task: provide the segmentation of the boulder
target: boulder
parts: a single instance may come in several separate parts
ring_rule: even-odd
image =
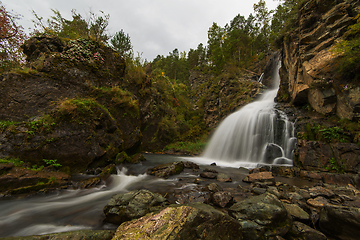
[[[247,176],[242,180],[245,182],[251,183],[254,182],[266,182],[268,181],[275,182],[275,180],[271,172],[258,172],[256,173],[252,173]]]
[[[216,240],[220,239],[227,240],[243,239],[241,226],[237,221],[226,214],[206,204],[199,203],[185,206],[172,206],[165,209],[160,212],[147,215],[139,219],[121,224],[118,228],[113,239],[113,240],[122,239],[127,239],[131,240],[136,239],[199,239]]]
[[[267,239],[273,237],[277,235],[284,236],[290,228],[292,223],[292,219],[290,215],[281,201],[274,195],[269,193],[266,193],[261,195],[249,198],[245,200],[236,203],[228,209],[232,216],[239,221],[243,228],[243,235],[245,239],[260,239],[264,238]]]
[[[326,188],[319,186],[315,186],[317,187],[310,188],[309,191],[310,195],[312,198],[316,198],[316,197],[320,196],[328,198],[334,197],[335,195],[332,191]]]
[[[216,177],[217,181],[224,182],[232,182],[232,180],[230,176],[226,174],[222,173],[219,173]]]
[[[327,240],[327,237],[322,233],[321,232],[314,229],[303,223],[299,222],[294,222],[291,228],[285,237],[289,240],[296,240],[300,239],[309,240]]]
[[[153,168],[148,169],[148,174],[163,178],[168,178],[169,176],[178,174],[182,172],[184,168],[184,163],[182,162],[170,162],[172,163],[167,163],[159,165]]]
[[[310,217],[308,213],[303,210],[302,208],[295,204],[290,204],[284,203],[284,205],[286,209],[293,218],[294,220],[301,221],[309,221]]]
[[[330,236],[335,237],[339,239],[359,239],[360,233],[360,208],[350,207],[344,206],[326,205],[321,209],[320,213],[319,226],[322,232]]]
[[[218,172],[216,170],[208,169],[203,169],[205,170],[201,173],[200,174],[201,177],[204,178],[213,179],[217,178]]]
[[[161,209],[166,203],[166,199],[159,194],[150,192],[150,191],[143,189],[142,190],[127,192],[129,193],[122,193],[112,196],[110,200],[103,210],[105,214],[104,222],[108,222],[116,224],[120,224],[123,222],[142,217],[148,213],[154,211]]]
[[[212,198],[212,203],[213,201],[214,205],[224,208],[225,207],[230,203],[231,203],[233,198],[230,192],[224,191],[219,191],[215,193],[214,193],[211,198]]]

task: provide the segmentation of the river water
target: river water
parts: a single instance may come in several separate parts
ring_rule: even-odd
[[[107,182],[102,185],[95,188],[87,189],[73,189],[63,190],[56,193],[24,198],[25,199],[6,199],[0,200],[0,237],[36,235],[59,232],[83,229],[115,229],[116,226],[101,222],[104,218],[103,212],[103,208],[107,203],[112,195],[133,190],[142,189],[146,189],[164,194],[177,188],[179,189],[194,186],[194,179],[199,176],[191,171],[185,171],[178,175],[165,179],[161,179],[145,174],[147,169],[163,163],[177,161],[185,161],[193,159],[168,155],[144,154],[147,161],[137,164],[124,166],[119,170],[117,175],[112,175]],[[240,184],[246,184],[241,181],[246,175],[248,171],[245,169],[223,168],[203,165],[201,168],[217,168],[219,172],[225,172],[232,176],[233,182],[227,183],[227,187],[235,187]]]

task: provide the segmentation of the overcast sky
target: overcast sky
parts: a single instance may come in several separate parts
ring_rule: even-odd
[[[165,55],[177,48],[181,51],[189,52],[190,48],[196,49],[199,43],[207,44],[207,32],[212,23],[216,22],[219,26],[223,27],[233,19],[238,13],[246,17],[253,12],[253,4],[260,0],[144,0],[0,0],[5,6],[8,11],[12,10],[19,14],[23,15],[23,19],[18,22],[26,29],[33,26],[31,19],[35,19],[30,10],[34,10],[37,14],[45,19],[49,18],[52,14],[51,9],[57,9],[67,19],[71,19],[71,10],[75,9],[85,18],[90,9],[95,13],[100,14],[99,9],[110,15],[109,28],[110,35],[122,29],[130,35],[134,51],[142,53],[143,58],[151,61],[158,55]],[[272,0],[265,0],[269,9],[275,9],[279,2]]]

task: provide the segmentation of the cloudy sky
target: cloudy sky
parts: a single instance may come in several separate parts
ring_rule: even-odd
[[[34,10],[37,14],[45,19],[49,18],[52,14],[51,9],[57,9],[67,19],[71,19],[71,10],[75,9],[85,18],[90,9],[95,13],[100,14],[99,9],[110,15],[109,28],[110,35],[122,29],[130,35],[131,41],[135,52],[142,53],[142,57],[150,61],[154,59],[157,55],[162,55],[166,56],[176,48],[180,51],[184,51],[188,52],[190,48],[195,49],[200,42],[206,45],[207,39],[207,32],[212,23],[214,22],[223,27],[233,19],[238,13],[246,17],[253,12],[253,4],[260,0],[144,0],[0,0],[5,6],[8,11],[12,10],[19,14],[23,15],[23,19],[18,22],[26,29],[33,26],[31,19],[35,19],[30,10]],[[275,9],[279,2],[272,0],[265,0],[269,9]]]

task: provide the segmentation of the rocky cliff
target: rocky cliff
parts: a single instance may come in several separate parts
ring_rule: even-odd
[[[1,75],[0,92],[2,98],[0,105],[1,132],[0,137],[0,157],[20,158],[22,162],[27,162],[32,165],[41,164],[43,159],[56,159],[57,163],[61,164],[64,171],[71,172],[82,172],[87,169],[107,165],[115,161],[118,153],[124,152],[129,155],[139,152],[141,141],[139,105],[133,94],[121,88],[125,69],[125,60],[110,48],[99,43],[84,39],[68,41],[50,37],[38,37],[29,39],[23,46],[27,59],[28,64],[25,68]]]
[[[353,119],[357,119],[359,112],[360,96],[359,83],[348,85],[345,79],[339,78],[336,72],[337,59],[339,55],[335,53],[334,48],[335,44],[342,40],[349,27],[356,23],[356,18],[360,13],[360,3],[356,0],[337,1],[331,0],[310,0],[302,4],[299,11],[299,16],[293,30],[285,36],[283,47],[283,63],[281,71],[282,78],[282,83],[279,97],[286,100],[291,101],[294,105],[301,106],[308,104],[317,112],[326,115],[336,115],[340,118]]]
[[[294,164],[306,170],[326,171],[342,173],[346,172],[357,174],[360,170],[359,126],[358,121],[360,98],[360,84],[352,79],[346,79],[339,74],[339,60],[342,56],[336,49],[338,43],[345,39],[350,26],[356,24],[360,11],[360,2],[356,0],[337,1],[329,0],[310,0],[304,2],[300,7],[297,21],[292,30],[285,35],[283,43],[283,59],[280,71],[281,79],[281,84],[277,99],[281,102],[291,102],[296,108],[290,113],[296,117],[298,147],[295,153]]]

